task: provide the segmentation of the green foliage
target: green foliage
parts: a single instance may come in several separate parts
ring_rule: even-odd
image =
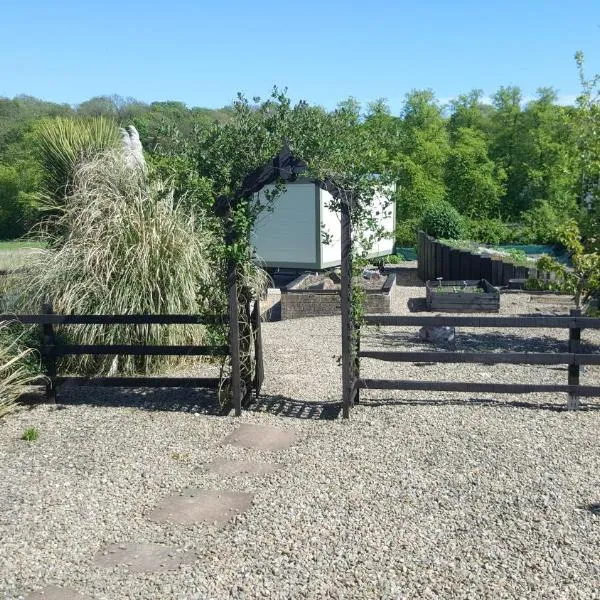
[[[32,442],[37,441],[40,433],[38,429],[34,428],[27,428],[23,433],[21,437],[21,439],[25,441]]]
[[[568,269],[553,258],[548,256],[541,257],[537,264],[538,270],[556,274],[556,280],[545,284],[546,289],[554,289],[573,294],[578,307],[586,306],[591,299],[600,293],[600,254],[598,250],[598,243],[596,239],[590,241],[587,248],[582,241],[579,228],[575,220],[570,220],[558,229],[559,240],[571,254],[572,269]]]
[[[58,118],[43,120],[36,126],[34,134],[39,158],[44,169],[45,178],[44,183],[46,193],[53,202],[60,203],[71,191],[71,185],[77,165],[92,158],[101,152],[118,147],[120,138],[118,129],[115,122],[102,117],[96,117],[89,119]]]
[[[27,179],[32,175],[28,170],[20,171],[15,167],[0,164],[0,239],[14,239],[23,236],[35,222],[37,215],[37,197],[35,193],[28,192],[32,187],[32,182]]]
[[[460,127],[454,132],[452,148],[449,154],[446,170],[447,199],[460,213],[473,219],[480,219],[497,217],[499,213],[500,202],[504,192],[504,182],[507,176],[502,168],[497,168],[493,162],[488,156],[487,142],[483,133],[474,129]]]
[[[525,243],[556,244],[560,241],[559,228],[564,222],[565,215],[561,214],[546,201],[537,201],[530,209],[522,214],[523,228],[521,232],[521,240]]]
[[[400,264],[404,262],[405,260],[403,256],[394,254],[392,255],[384,256],[382,260],[384,264]]]
[[[149,182],[144,173],[126,166],[119,152],[110,152],[80,165],[75,169],[70,196],[66,199],[58,220],[48,232],[48,248],[31,257],[26,275],[15,281],[15,293],[19,294],[19,310],[37,312],[46,298],[50,299],[56,312],[63,314],[194,314],[225,312],[223,304],[215,300],[210,264],[214,242],[199,210],[193,215],[182,206],[175,206],[171,193],[159,181]],[[68,333],[76,344],[193,344],[202,342],[204,332],[200,326],[124,326],[120,327],[86,326],[71,328]],[[91,357],[77,360],[72,366],[78,370],[106,373],[111,369],[123,372],[150,371],[162,363],[159,357],[122,357],[117,364],[112,357]],[[67,234],[57,243],[51,234],[57,229]]]
[[[463,220],[464,226],[463,234],[465,238],[475,241],[479,243],[495,245],[509,243],[515,241],[516,231],[500,219],[475,219],[477,218],[470,219],[468,218]]]
[[[456,209],[450,204],[446,202],[439,202],[426,207],[421,223],[422,230],[431,236],[438,239],[458,239],[462,237],[463,225],[462,218]]]
[[[395,242],[397,246],[404,247],[415,247],[417,239],[417,234],[420,224],[420,219],[416,218],[400,220],[396,223],[395,235]]]
[[[430,89],[407,93],[402,113],[402,128],[400,133],[402,141],[401,151],[396,161],[397,179],[397,189],[396,198],[398,219],[413,218],[421,216],[424,205],[442,200],[446,197],[445,167],[449,151],[449,139],[441,108]]]

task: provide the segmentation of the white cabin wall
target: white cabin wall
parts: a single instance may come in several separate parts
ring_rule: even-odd
[[[255,249],[258,259],[267,266],[307,266],[307,268],[317,268],[317,242],[316,238],[317,224],[315,188],[314,183],[295,183],[288,185],[285,191],[274,202],[272,212],[266,211],[260,214],[251,237],[251,242]]]
[[[321,216],[321,231],[326,232],[331,239],[329,244],[323,243],[323,236],[321,236],[321,263],[320,268],[324,268],[328,265],[334,264],[338,266],[341,262],[340,218],[338,213],[328,208],[333,198],[330,193],[324,190],[320,190]]]
[[[329,208],[332,198],[331,194],[321,189],[321,220],[324,230],[331,235],[332,241],[327,245],[321,242],[322,268],[329,266],[341,264],[340,215]],[[395,207],[393,203],[385,210],[386,196],[380,193],[375,196],[373,204],[373,211],[379,210],[384,216],[380,215],[379,219],[386,232],[393,234],[395,227]],[[394,239],[392,235],[375,243],[368,257],[374,257],[392,254],[394,247]]]

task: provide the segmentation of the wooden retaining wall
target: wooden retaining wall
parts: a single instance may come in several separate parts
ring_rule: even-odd
[[[465,250],[455,249],[448,246],[420,231],[417,238],[418,275],[423,281],[434,280],[439,277],[448,280],[477,280],[484,279],[496,286],[507,286],[510,279],[526,279],[538,277],[538,272],[536,268],[515,265],[504,259],[478,255]]]

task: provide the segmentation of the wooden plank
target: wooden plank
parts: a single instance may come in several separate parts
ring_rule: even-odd
[[[440,243],[441,251],[441,276],[446,280],[452,279],[451,278],[450,250],[450,248],[445,244]]]
[[[469,253],[469,279],[476,280],[481,279],[480,256],[473,253]]]
[[[544,365],[565,364],[575,364],[576,359],[574,354],[570,353],[515,353],[505,352],[491,353],[447,352],[413,352],[391,351],[377,351],[365,350],[360,352],[361,357],[393,362],[420,362],[443,363],[467,363],[490,364],[540,364]]]
[[[365,321],[367,325],[392,326],[440,326],[500,328],[569,328],[574,327],[596,329],[600,329],[600,319],[587,317],[553,316],[536,317],[482,316],[473,317],[469,316],[441,316],[401,315],[365,315]]]
[[[435,259],[434,274],[434,278],[443,277],[443,273],[442,254],[443,248],[441,243],[437,239],[434,243],[434,251]]]
[[[422,231],[418,231],[417,236],[417,274],[420,279],[423,280],[425,279],[424,274],[424,234]]]
[[[481,256],[480,258],[481,278],[487,280],[488,282],[492,280],[492,261],[491,257],[487,256]]]
[[[561,384],[508,384],[464,382],[421,381],[411,380],[393,380],[361,379],[357,384],[363,389],[426,391],[433,391],[479,393],[547,393],[574,392],[580,396],[593,397],[600,397],[600,386],[572,386]]]
[[[460,250],[454,248],[450,250],[450,280],[458,280],[462,279],[460,264]]]
[[[503,267],[503,285],[508,286],[510,280],[516,278],[516,271],[515,266],[511,263],[504,262]]]
[[[460,273],[457,279],[460,280],[465,280],[469,279],[470,275],[470,253],[464,251],[460,251]]]
[[[43,345],[41,349],[42,353],[51,356],[82,355],[130,355],[135,356],[152,355],[167,356],[171,355],[176,356],[227,356],[229,353],[229,346],[184,345],[180,346],[162,345],[71,345],[47,346]]]
[[[568,348],[569,352],[576,354],[580,352],[581,328],[571,328],[569,331],[569,337]],[[580,377],[580,368],[579,364],[570,364],[568,368],[568,382],[569,386],[578,386]],[[579,398],[577,394],[570,392],[568,396],[567,405],[568,410],[578,410],[580,403]],[[570,316],[575,317],[581,316],[581,309],[570,309]]]
[[[236,263],[231,259],[229,259],[227,273],[229,320],[229,353],[231,357],[231,386],[232,404],[234,408],[235,416],[241,416],[242,405],[241,390],[240,338],[239,323],[239,305],[237,293]]]
[[[53,325],[49,323],[42,324],[42,348],[40,351],[44,368],[45,374],[47,378],[46,389],[46,395],[47,399],[56,401],[56,388],[57,364],[56,355],[51,352],[45,351],[45,349],[55,350],[56,346],[56,340]],[[51,303],[45,303],[42,307],[42,312],[46,315],[51,315],[53,312]]]
[[[68,376],[68,377],[56,377],[57,384],[69,383],[81,386],[120,387],[154,387],[158,388],[167,387],[176,387],[218,389],[220,382],[220,378],[204,378],[154,377],[88,377]]]
[[[341,204],[341,308],[342,364],[342,389],[343,419],[349,418],[352,401],[354,359],[352,351],[353,337],[353,322],[351,313],[352,307],[352,291],[351,287],[352,269],[352,226],[349,200],[343,196]]]
[[[258,397],[264,381],[264,361],[262,337],[261,312],[260,303],[260,297],[257,296],[255,300],[254,308],[252,316],[252,321],[255,355],[255,375],[254,386],[256,397]]]
[[[56,314],[22,315],[1,314],[0,321],[18,321],[24,324],[47,324],[60,325],[93,324],[115,325],[122,324],[210,324],[215,325],[227,323],[227,317],[216,315],[121,315],[60,315]]]

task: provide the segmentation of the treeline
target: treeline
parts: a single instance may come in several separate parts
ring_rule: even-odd
[[[559,106],[555,90],[540,88],[535,99],[525,102],[519,87],[502,87],[487,102],[479,89],[461,96],[443,107],[430,90],[413,91],[407,95],[399,115],[393,115],[384,100],[362,107],[351,99],[339,104],[345,116],[356,121],[358,134],[364,136],[369,165],[373,172],[392,173],[396,184],[397,242],[401,245],[413,245],[416,228],[425,208],[433,204],[451,203],[463,217],[463,236],[480,242],[499,243],[512,241],[554,243],[556,226],[573,217],[589,230],[596,221],[588,217],[598,212],[597,194],[600,171],[600,112],[593,82],[587,82],[580,71],[583,91],[576,106]],[[105,116],[122,125],[135,124],[151,164],[179,182],[181,189],[219,179],[219,165],[210,165],[202,158],[220,126],[232,118],[232,107],[220,109],[190,108],[179,102],[144,103],[118,97],[96,97],[76,107],[59,105],[23,96],[12,99],[0,99],[0,238],[13,238],[22,235],[37,220],[37,200],[44,177],[36,157],[36,128],[41,120],[58,116],[76,117]],[[271,118],[267,109],[263,118]]]

